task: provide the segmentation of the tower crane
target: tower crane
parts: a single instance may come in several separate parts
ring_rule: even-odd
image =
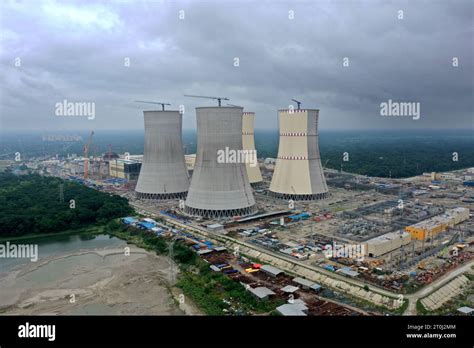
[[[157,104],[162,106],[162,111],[165,111],[165,107],[166,105],[168,106],[172,104],[168,103],[157,102],[149,101],[143,101],[137,100],[134,102],[140,103]]]
[[[84,179],[87,179],[88,175],[89,167],[89,150],[92,143],[93,135],[94,135],[94,131],[91,131],[90,135],[89,136],[88,141],[84,146]]]
[[[229,99],[225,97],[215,97],[207,96],[189,95],[183,95],[186,97],[204,98],[209,99],[213,99],[218,101],[218,106],[221,107],[221,101],[224,100],[228,101]]]
[[[297,108],[299,111],[302,103],[302,102],[295,99],[290,99],[293,101],[297,103]]]

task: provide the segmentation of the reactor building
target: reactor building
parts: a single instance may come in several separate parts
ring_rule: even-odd
[[[318,200],[328,197],[328,190],[321,164],[318,141],[318,124],[319,110],[315,109],[289,109],[278,111],[279,123],[279,148],[274,172],[269,190],[271,196],[287,200]]]
[[[259,185],[263,181],[259,166],[257,160],[254,138],[254,130],[255,112],[243,112],[242,131],[242,139],[243,149],[255,154],[255,163],[246,162],[246,168],[250,184],[255,187]]]
[[[135,190],[137,198],[146,199],[185,199],[189,186],[189,177],[185,162],[182,141],[182,114],[178,111],[166,111],[144,111],[145,136],[144,153],[143,161]]]
[[[196,107],[197,125],[197,149],[195,165],[185,205],[184,211],[190,215],[208,218],[214,218],[251,215],[257,212],[257,210],[246,170],[245,163],[241,161],[239,154],[243,152],[242,135],[243,107],[222,107]]]

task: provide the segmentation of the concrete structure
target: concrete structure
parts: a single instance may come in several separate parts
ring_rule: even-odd
[[[402,231],[395,232],[391,232],[371,239],[366,242],[366,255],[370,257],[378,257],[399,248],[403,245],[404,246],[411,242],[411,236],[409,233]]]
[[[109,161],[109,175],[113,177],[130,180],[136,180],[139,176],[140,171],[141,173],[141,169],[142,164],[140,162],[132,160],[124,159],[118,158],[120,159],[114,159]]]
[[[244,163],[238,161],[236,157],[227,156],[222,160],[221,151],[242,151],[242,115],[243,109],[239,107],[197,107],[196,111],[197,117],[197,150],[194,170],[184,209],[187,214],[209,218],[213,218],[250,215],[256,213],[257,210]]]
[[[425,308],[432,311],[442,307],[445,303],[459,295],[465,291],[469,289],[469,285],[470,279],[463,274],[455,278],[437,290],[421,300],[421,302]]]
[[[410,233],[412,239],[421,240],[425,240],[434,237],[440,233],[445,231],[464,221],[469,219],[469,209],[462,207],[458,207],[453,209],[448,210],[444,213],[431,218],[425,220],[413,225],[407,226],[405,229],[406,232]]]
[[[224,226],[221,224],[216,223],[214,224],[207,225],[207,230],[210,232],[216,233],[220,233],[224,232]]]
[[[177,111],[144,111],[145,131],[145,147],[142,167],[135,191],[138,198],[153,199],[178,199],[185,198],[189,187],[189,178],[185,163],[182,141],[182,115]]]
[[[187,154],[189,155],[185,155],[185,161],[186,167],[189,173],[192,173],[194,169],[196,158],[196,154]]]
[[[450,173],[442,173],[432,172],[431,175],[431,180],[435,181],[442,180],[453,180],[456,178],[454,174]]]
[[[328,197],[328,190],[321,163],[318,142],[318,122],[319,110],[313,109],[309,110],[279,110],[279,130],[280,134],[278,155],[270,187],[270,194],[275,197],[287,200],[318,200]]]
[[[246,168],[250,184],[253,186],[258,186],[263,181],[259,165],[258,165],[254,139],[254,128],[255,112],[243,112],[242,133],[242,139],[243,149],[255,154],[255,165],[250,163],[246,163]]]

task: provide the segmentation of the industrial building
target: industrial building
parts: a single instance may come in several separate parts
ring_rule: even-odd
[[[221,224],[216,223],[214,224],[207,225],[207,229],[209,232],[216,233],[223,233],[224,231],[224,226]]]
[[[143,162],[135,191],[138,198],[153,199],[180,199],[185,198],[189,187],[189,178],[185,162],[182,141],[182,114],[178,111],[144,111],[145,137],[145,141]]]
[[[280,314],[284,316],[307,316],[308,309],[307,305],[301,302],[295,302],[297,303],[292,303],[284,304],[276,308],[276,311]]]
[[[109,175],[113,177],[129,180],[135,180],[138,178],[142,164],[139,162],[134,160],[130,160],[118,158],[109,161]]]
[[[453,180],[456,178],[454,174],[452,173],[442,173],[432,172],[430,176],[432,181],[445,180]]]
[[[371,239],[366,242],[366,254],[370,257],[378,257],[408,244],[411,242],[411,236],[408,232],[401,231],[387,233],[382,235]]]
[[[445,231],[449,228],[451,228],[460,223],[469,219],[469,209],[461,207],[451,209],[442,214],[425,220],[413,225],[407,226],[404,230],[411,235],[412,239],[420,240],[421,241],[434,237],[440,233]]]
[[[270,194],[275,197],[287,200],[318,200],[328,197],[328,190],[321,163],[318,142],[318,124],[319,110],[315,109],[299,110],[279,110],[279,148],[274,172],[270,186]]]
[[[250,151],[251,153],[255,153],[255,160],[257,160],[255,145],[254,136],[254,130],[255,112],[243,112],[242,132],[242,136],[243,150]],[[250,163],[246,162],[246,168],[250,184],[253,186],[258,186],[263,181],[259,166],[257,161],[254,163],[257,165],[253,165]]]
[[[189,155],[185,155],[185,160],[186,168],[188,171],[191,175],[194,169],[196,158],[196,154],[187,154]]]
[[[263,300],[267,299],[271,296],[275,295],[275,292],[265,287],[258,287],[256,288],[248,288],[248,291],[257,298],[261,300]]]
[[[307,290],[311,289],[317,292],[318,291],[322,288],[321,287],[320,285],[316,283],[300,277],[296,277],[292,279],[292,281],[300,286],[301,286],[302,289]]]
[[[88,173],[92,176],[97,176],[102,177],[110,175],[109,172],[109,163],[101,159],[95,158],[88,160]],[[85,159],[81,157],[73,160],[67,165],[72,175],[84,175],[85,169]]]
[[[291,285],[287,285],[282,288],[279,290],[285,293],[293,293],[299,290],[299,287]]]
[[[242,151],[242,119],[243,107],[222,107],[196,107],[197,121],[197,150],[195,166],[185,205],[185,212],[190,215],[209,218],[213,218],[251,215],[257,212],[255,202],[246,171],[244,163],[230,160],[218,161],[218,154],[226,148],[236,151]]]
[[[262,265],[260,269],[261,271],[273,277],[276,277],[284,273],[283,271],[277,268],[270,265]]]

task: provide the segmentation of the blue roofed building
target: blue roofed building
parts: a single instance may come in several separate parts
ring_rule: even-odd
[[[137,219],[136,219],[132,217],[126,217],[122,219],[122,222],[125,224],[129,225],[133,224],[137,222]]]
[[[150,230],[156,226],[152,223],[144,221],[142,221],[138,223],[138,226],[145,229]]]

